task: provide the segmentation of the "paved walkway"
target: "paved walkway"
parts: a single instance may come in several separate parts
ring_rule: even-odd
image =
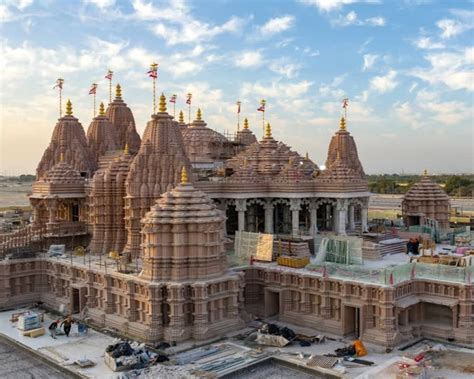
[[[0,378],[5,379],[68,379],[73,377],[61,372],[33,356],[27,352],[6,342],[0,338]]]

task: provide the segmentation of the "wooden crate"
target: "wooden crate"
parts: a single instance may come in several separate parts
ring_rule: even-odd
[[[45,334],[45,330],[44,327],[40,327],[42,328],[32,329],[27,331],[23,331],[20,333],[24,336],[28,336],[33,338],[41,336]]]

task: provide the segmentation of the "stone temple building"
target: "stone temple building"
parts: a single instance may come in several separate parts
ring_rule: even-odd
[[[275,317],[279,320],[343,336],[354,336],[388,347],[419,337],[452,339],[467,344],[474,344],[473,285],[469,268],[449,267],[453,280],[444,280],[441,275],[428,275],[429,268],[406,263],[402,274],[394,274],[395,265],[380,269],[333,265],[296,269],[271,263],[255,263],[233,268],[228,267],[225,252],[226,243],[239,231],[271,234],[280,241],[307,241],[326,236],[367,235],[369,190],[354,140],[343,117],[329,142],[325,170],[275,137],[270,124],[266,125],[265,135],[258,141],[247,121],[232,139],[209,128],[199,110],[193,123],[185,124],[182,112],[177,121],[167,112],[165,95],[161,95],[158,112],[152,115],[141,138],[136,131],[133,114],[122,98],[121,88],[117,86],[115,99],[93,119],[87,133],[74,115],[71,102],[67,102],[66,115],[58,120],[50,142],[38,166],[37,175],[30,198],[34,216],[32,225],[8,236],[0,236],[0,255],[11,259],[0,259],[0,309],[27,305],[39,301],[56,310],[62,305],[71,313],[81,313],[91,323],[146,342],[200,340],[220,336],[244,326],[250,316]],[[449,206],[445,194],[425,176],[404,198],[404,211],[407,217],[429,217],[445,223]],[[58,258],[36,254],[52,244],[64,244],[69,251],[82,245],[87,255]],[[12,255],[28,251],[34,255]]]
[[[426,169],[420,182],[412,186],[408,192],[404,195],[402,203],[402,213],[405,225],[410,226],[428,224],[429,220],[437,222],[440,228],[445,229],[449,228],[450,203],[449,198],[445,191],[437,184],[430,179]]]

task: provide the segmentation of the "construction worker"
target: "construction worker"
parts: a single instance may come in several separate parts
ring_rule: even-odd
[[[63,328],[65,333],[68,338],[71,329],[73,321],[74,322],[71,316],[69,315],[61,324],[61,326],[65,325],[64,326]]]
[[[54,339],[56,339],[57,331],[58,326],[60,322],[60,320],[54,320],[50,325],[48,329],[49,329],[51,336]]]

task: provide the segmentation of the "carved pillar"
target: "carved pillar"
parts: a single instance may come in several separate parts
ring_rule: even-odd
[[[238,199],[234,202],[236,202],[236,209],[238,213],[238,230],[240,231],[244,231],[245,229],[245,218],[246,214],[245,213],[247,209],[246,199]]]
[[[315,202],[311,202],[310,207],[310,232],[313,236],[317,234],[318,231],[317,226],[317,206]]]
[[[368,225],[367,227],[368,221],[368,199],[366,199],[363,204],[361,211],[361,226],[362,232],[367,232],[368,230]]]
[[[354,230],[355,228],[355,208],[354,204],[350,204],[348,208],[349,228],[350,230]]]
[[[301,206],[301,199],[291,199],[290,202],[290,209],[292,213],[292,235],[296,237],[299,233],[299,213]]]
[[[267,199],[265,203],[265,208],[264,206],[265,212],[265,233],[272,234],[274,233],[273,220],[274,206],[271,199]]]
[[[343,199],[338,199],[337,202],[336,212],[337,218],[337,234],[342,235],[346,235],[346,229],[347,207],[347,200]]]
[[[326,230],[330,230],[331,210],[331,204],[327,204],[325,205],[326,209]],[[332,225],[332,230],[335,231],[334,217],[331,219],[333,220]]]

